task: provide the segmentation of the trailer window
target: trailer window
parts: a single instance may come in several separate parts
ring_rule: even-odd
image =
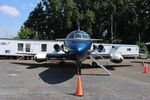
[[[1,45],[6,45],[6,42],[1,42]]]
[[[131,51],[131,48],[127,48],[127,51]]]
[[[30,44],[26,44],[26,49],[25,47],[26,52],[30,52]]]
[[[10,50],[5,50],[5,53],[8,54],[10,53]]]
[[[41,44],[41,50],[42,52],[46,52],[47,50],[47,44]]]
[[[23,51],[23,43],[18,43],[18,51]]]

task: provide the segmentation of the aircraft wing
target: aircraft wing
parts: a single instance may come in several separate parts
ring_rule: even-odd
[[[55,51],[52,53],[48,53],[45,55],[49,58],[66,58],[67,57],[65,52],[55,52]]]
[[[100,41],[101,43],[102,39],[90,39],[93,41],[98,41],[96,42]]]
[[[99,59],[99,57],[103,59],[105,59],[102,57],[106,56],[104,57],[109,57],[112,62],[117,63],[121,63],[123,60],[123,56],[121,55],[121,51],[120,53],[116,51],[120,48],[118,47],[122,47],[119,45],[112,45],[107,47],[107,50],[105,46],[101,45],[96,45],[95,43],[96,48],[95,46],[96,49],[92,52],[92,54],[94,57],[98,57]]]

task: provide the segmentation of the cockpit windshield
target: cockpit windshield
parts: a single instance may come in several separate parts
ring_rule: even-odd
[[[67,39],[82,39],[86,40],[90,39],[90,37],[86,32],[82,31],[74,31],[70,33],[67,37]]]
[[[75,38],[82,38],[82,35],[80,34],[75,34]]]

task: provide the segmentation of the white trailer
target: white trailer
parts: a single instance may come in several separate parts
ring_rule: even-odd
[[[0,55],[13,55],[15,56],[25,54],[35,54],[40,52],[53,53],[53,45],[56,44],[60,44],[60,45],[64,43],[61,41],[55,41],[51,40],[53,41],[45,40],[21,40],[5,39],[0,39]]]
[[[55,40],[23,40],[7,39],[0,39],[0,56],[31,56],[33,54],[42,53],[40,52],[50,53],[54,53],[54,47],[53,49],[54,44],[57,44],[62,45],[63,43],[63,41]],[[139,47],[137,45],[133,45],[117,44],[106,44],[96,43],[92,43],[95,45],[100,45],[100,44],[104,46],[104,50],[101,52],[98,53],[104,56],[108,56],[113,46],[119,46],[118,50],[115,52],[118,53],[125,57],[137,57],[139,54]],[[61,50],[59,53],[63,53]],[[92,50],[92,47],[91,48]]]

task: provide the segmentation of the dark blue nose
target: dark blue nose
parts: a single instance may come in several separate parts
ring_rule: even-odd
[[[83,40],[85,41],[77,41],[74,43],[75,44],[71,46],[72,50],[75,54],[81,54],[86,52],[90,49],[92,42],[91,41],[87,41]]]
[[[80,54],[85,52],[87,48],[87,45],[84,43],[80,43],[78,44],[73,48],[75,49],[73,49],[76,54]]]
[[[92,44],[92,41],[90,40],[69,40],[65,41],[65,43],[66,47],[70,50],[72,54],[78,54],[76,55],[80,54],[79,55],[84,53],[88,51],[90,48]]]

